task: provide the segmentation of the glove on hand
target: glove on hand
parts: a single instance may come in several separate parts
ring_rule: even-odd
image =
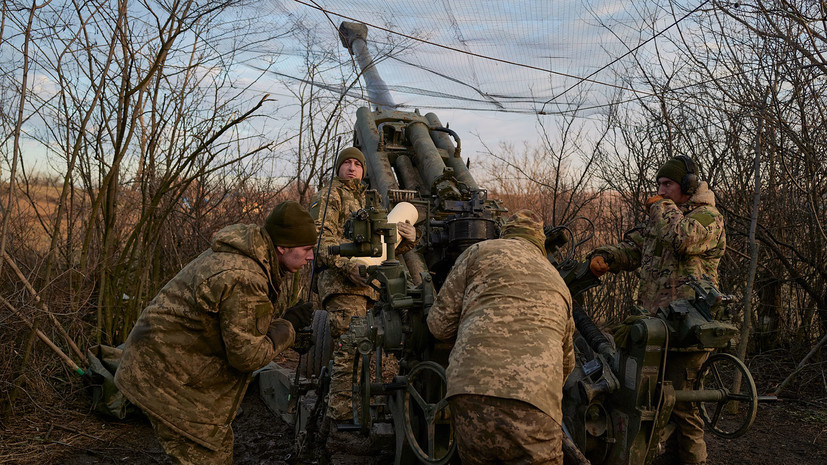
[[[361,286],[367,286],[366,281],[365,283],[365,278],[360,275],[360,266],[353,263],[349,270],[347,276],[354,284]]]
[[[590,261],[589,267],[591,271],[596,277],[600,277],[609,271],[609,266],[604,256],[600,255],[594,255]]]
[[[313,306],[311,302],[300,302],[300,303],[290,307],[286,310],[282,318],[290,322],[296,332],[308,326],[312,322]]]
[[[416,238],[416,228],[407,221],[398,223],[397,224],[397,230],[402,238],[410,242],[415,242]]]
[[[645,204],[647,208],[651,207],[653,204],[665,198],[660,195],[656,195],[651,197],[646,200]]]
[[[302,355],[306,354],[312,347],[314,345],[313,334],[312,330],[303,330],[299,331],[296,331],[295,340],[293,345],[291,348],[299,354]]]

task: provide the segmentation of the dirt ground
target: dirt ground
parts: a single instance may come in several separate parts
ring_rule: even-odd
[[[0,463],[21,464],[128,464],[145,465],[170,463],[154,436],[149,422],[141,418],[118,422],[106,420],[88,413],[88,406],[80,403],[69,410],[35,412],[14,418],[0,430]],[[759,404],[757,419],[751,429],[741,438],[730,440],[718,438],[707,431],[709,465],[774,465],[778,464],[817,465],[827,464],[827,387],[811,385],[805,402],[799,392],[777,402]],[[253,382],[243,402],[241,411],[233,425],[235,436],[234,462],[238,464],[333,465],[378,465],[393,462],[393,446],[390,441],[369,447],[368,440],[355,433],[339,433],[333,442],[332,451],[319,447],[311,448],[301,457],[297,457],[292,428],[271,412],[260,398],[257,383]],[[768,392],[771,384],[757,379],[759,393]]]
[[[760,405],[756,422],[744,437],[732,440],[720,439],[710,433],[706,435],[711,465],[775,465],[779,464],[820,465],[827,463],[827,410],[813,408],[799,401],[783,401]],[[82,423],[75,422],[71,429],[49,422],[45,422],[46,431],[28,438],[30,445],[37,444],[30,457],[18,456],[4,463],[27,464],[53,463],[70,465],[95,464],[170,464],[154,436],[148,421],[141,419],[123,422],[108,422],[89,415]],[[353,450],[345,451],[339,446],[333,454],[320,450],[310,454],[311,458],[297,459],[295,455],[292,428],[270,412],[259,397],[257,388],[253,386],[242,404],[242,411],[234,423],[235,439],[234,464],[271,464],[275,465],[314,464],[348,465],[392,463],[392,445],[382,455],[359,456]],[[354,433],[351,447],[357,446],[365,441]]]

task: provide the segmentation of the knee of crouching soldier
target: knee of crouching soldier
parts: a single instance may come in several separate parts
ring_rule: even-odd
[[[350,316],[348,311],[343,309],[328,309],[330,333],[334,341],[344,334],[348,330],[350,321]]]

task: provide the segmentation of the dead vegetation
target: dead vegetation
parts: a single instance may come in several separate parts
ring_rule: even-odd
[[[262,63],[290,26],[222,21],[231,2],[177,2],[154,21],[143,21],[146,4],[125,2],[122,9],[85,2],[4,3],[0,60],[0,296],[0,462],[55,463],[69,450],[110,457],[106,444],[129,438],[140,423],[112,423],[90,415],[83,381],[45,341],[49,341],[83,370],[84,350],[98,343],[122,343],[142,308],[183,265],[207,247],[212,233],[229,223],[259,223],[272,205],[284,198],[306,200],[325,173],[340,135],[349,140],[350,123],[341,116],[354,102],[309,85],[324,58],[309,54],[306,84],[296,93],[301,111],[280,116],[302,121],[297,132],[278,139],[256,119],[274,120],[273,100],[232,77],[188,72],[238,63],[233,43],[259,44]],[[733,8],[711,1],[719,7],[696,17],[696,26],[670,45],[676,55],[658,56],[654,62],[635,61],[617,80],[621,88],[644,82],[652,99],[618,93],[615,102],[588,122],[588,132],[575,115],[554,126],[541,119],[537,145],[490,148],[474,174],[511,208],[529,206],[541,212],[549,224],[570,224],[573,242],[594,235],[574,253],[579,259],[594,245],[619,240],[624,231],[643,218],[642,206],[657,166],[674,153],[691,155],[717,195],[717,203],[726,216],[728,251],[721,264],[721,289],[736,296],[735,313],[740,325],[749,324],[742,346],[763,395],[778,391],[790,403],[771,408],[779,422],[788,411],[797,421],[783,424],[783,441],[796,440],[795,425],[808,425],[806,438],[822,460],[827,382],[824,341],[827,336],[827,165],[827,62],[823,61],[824,36],[810,26],[811,18],[823,18],[818,2],[771,2]],[[619,321],[634,294],[634,275],[607,277],[604,286],[591,294],[589,305],[599,322]],[[286,282],[285,299],[307,297],[306,275]],[[161,463],[159,456],[134,445],[136,463]],[[751,443],[758,451],[778,442],[768,433]],[[35,154],[48,160],[49,169],[33,170]],[[30,74],[38,72],[43,86],[32,92]],[[352,84],[358,78],[343,70],[339,81]]]

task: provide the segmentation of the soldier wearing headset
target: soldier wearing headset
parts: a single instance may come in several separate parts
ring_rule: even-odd
[[[674,300],[695,298],[694,291],[686,283],[695,277],[708,276],[713,285],[718,286],[718,265],[726,247],[724,219],[715,206],[715,197],[706,182],[699,179],[695,163],[688,157],[681,155],[669,159],[658,171],[656,177],[658,193],[645,201],[649,216],[647,221],[627,232],[620,243],[596,248],[589,256],[591,270],[598,277],[609,271],[614,272],[639,269],[640,280],[637,303],[651,315]],[[677,402],[671,417],[677,428],[678,456],[681,464],[705,464],[707,457],[702,420],[697,409],[691,402]],[[670,354],[664,379],[670,380],[676,390],[692,385],[699,369],[708,356],[705,352]]]

